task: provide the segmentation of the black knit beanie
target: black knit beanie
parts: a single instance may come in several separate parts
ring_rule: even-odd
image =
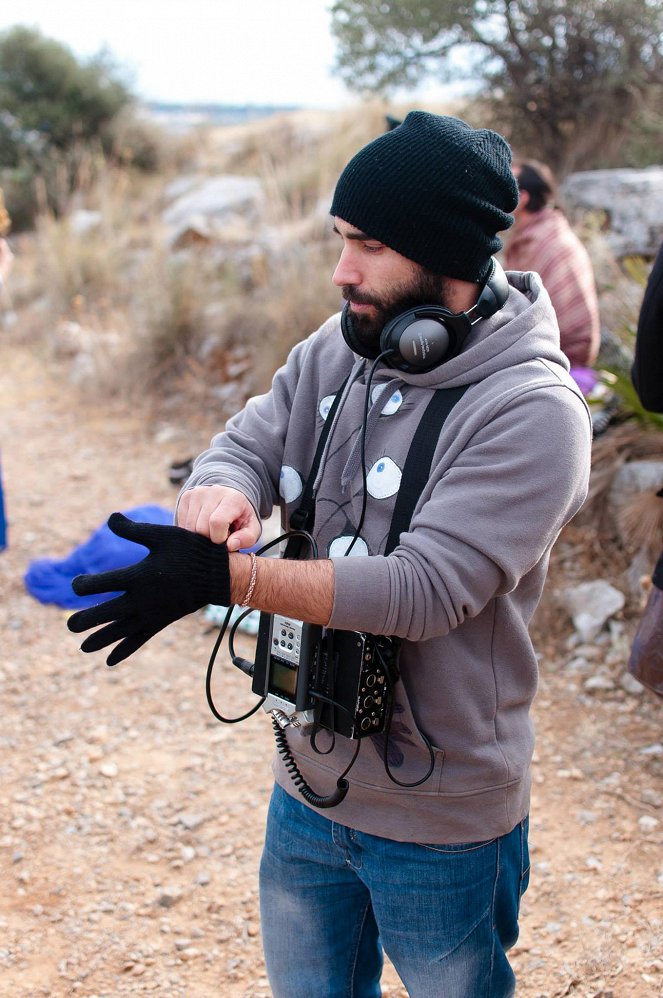
[[[489,129],[475,129],[457,118],[413,110],[398,127],[383,134],[361,149],[346,166],[337,184],[329,212],[434,273],[468,281],[482,282],[487,275],[491,256],[503,246],[496,232],[510,228],[518,201],[518,187],[511,170],[511,150],[503,137]]]

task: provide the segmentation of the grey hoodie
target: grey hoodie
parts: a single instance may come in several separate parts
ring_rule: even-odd
[[[414,783],[426,774],[431,760],[422,733],[434,748],[434,772],[417,788],[401,788],[387,776],[383,759],[384,735],[365,738],[349,775],[350,793],[327,816],[352,828],[402,841],[449,843],[483,840],[509,832],[528,813],[533,734],[529,711],[537,686],[537,662],[527,628],[542,591],[552,544],[587,496],[592,426],[584,400],[569,375],[551,303],[536,274],[508,274],[511,290],[505,308],[474,326],[461,354],[426,374],[406,374],[379,366],[373,381],[365,444],[368,495],[364,527],[349,556],[344,556],[360,518],[363,492],[359,443],[370,363],[355,356],[342,338],[338,314],[294,348],[267,394],[250,400],[197,460],[187,486],[218,483],[241,489],[264,519],[279,500],[285,519],[298,506],[324,420],[343,381],[351,375],[332,429],[318,481],[315,528],[319,557],[332,557],[335,571],[334,605],[330,626],[403,638],[394,715],[387,746],[390,771],[402,783]],[[434,389],[471,384],[446,421],[434,453],[431,474],[406,533],[389,557],[383,554],[403,468],[414,432]],[[287,738],[300,771],[316,793],[331,794],[357,743],[338,736],[330,754],[316,754],[307,737],[290,727]],[[274,761],[275,778],[288,793],[300,797],[279,756]],[[330,744],[324,731],[315,742],[323,752]]]

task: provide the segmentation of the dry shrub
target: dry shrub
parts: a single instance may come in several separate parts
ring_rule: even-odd
[[[653,491],[640,493],[625,502],[617,513],[617,526],[626,546],[632,550],[639,550],[643,548],[651,548],[658,551],[663,540],[663,499]]]

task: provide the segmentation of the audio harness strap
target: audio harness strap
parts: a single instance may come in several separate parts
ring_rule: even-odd
[[[420,421],[412,441],[404,466],[384,555],[390,554],[398,544],[400,534],[408,529],[415,506],[428,480],[434,451],[443,425],[448,415],[470,386],[464,385],[449,389],[439,389],[435,391]]]

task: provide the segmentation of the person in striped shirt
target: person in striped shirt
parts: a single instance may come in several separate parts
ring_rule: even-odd
[[[591,367],[596,359],[600,341],[600,317],[594,273],[589,255],[563,212],[556,204],[556,184],[552,172],[546,165],[534,160],[521,160],[514,163],[513,170],[520,192],[519,204],[514,213],[515,221],[505,251],[506,270],[538,272],[552,302],[560,329],[560,346],[573,368]]]

